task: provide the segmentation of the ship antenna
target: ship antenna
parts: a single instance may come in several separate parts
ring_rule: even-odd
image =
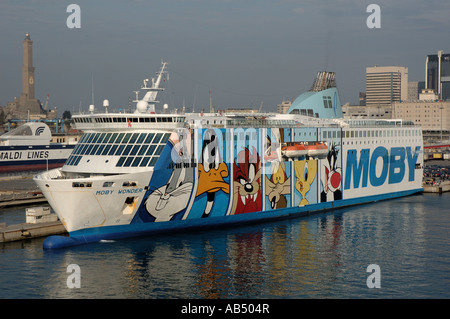
[[[91,87],[92,95],[92,105],[94,105],[94,80],[93,73],[91,79],[92,89]]]

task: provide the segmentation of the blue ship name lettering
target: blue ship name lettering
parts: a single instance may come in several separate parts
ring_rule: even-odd
[[[112,195],[114,191],[115,190],[103,190],[99,191],[96,191],[96,195]]]
[[[361,187],[367,187],[368,182],[375,187],[384,185],[387,178],[389,184],[399,183],[403,180],[405,173],[407,173],[409,182],[414,181],[415,177],[415,167],[421,146],[416,146],[413,152],[410,147],[394,147],[390,149],[390,153],[385,147],[379,146],[370,155],[370,149],[362,149],[358,160],[357,151],[354,149],[348,150],[347,154],[346,171],[344,185],[344,189],[350,189],[352,185],[354,189]],[[378,159],[381,159],[383,164],[381,172],[377,176],[376,165]],[[409,169],[406,171],[406,164]],[[353,179],[353,185],[350,184]]]

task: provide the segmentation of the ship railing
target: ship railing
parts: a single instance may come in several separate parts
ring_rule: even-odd
[[[416,126],[414,122],[409,120],[401,120],[397,119],[387,120],[381,120],[361,119],[348,119],[342,121],[346,122],[351,127],[403,127],[408,126],[406,127]]]

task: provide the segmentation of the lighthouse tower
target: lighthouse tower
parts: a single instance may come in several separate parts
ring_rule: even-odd
[[[34,74],[35,68],[33,65],[32,49],[33,41],[31,41],[29,32],[27,33],[25,38],[23,41],[23,56],[22,79],[22,92],[19,98],[16,102],[16,112],[18,113],[27,114],[28,112],[31,114],[38,114],[42,113],[39,101],[35,97],[35,81]]]

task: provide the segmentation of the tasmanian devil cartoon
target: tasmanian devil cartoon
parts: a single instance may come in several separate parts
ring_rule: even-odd
[[[238,154],[237,163],[233,163],[234,169],[234,196],[232,212],[234,214],[238,214],[252,212],[256,212],[261,210],[261,192],[260,183],[261,179],[260,162],[259,156],[255,148],[253,146],[253,152],[246,148]]]

